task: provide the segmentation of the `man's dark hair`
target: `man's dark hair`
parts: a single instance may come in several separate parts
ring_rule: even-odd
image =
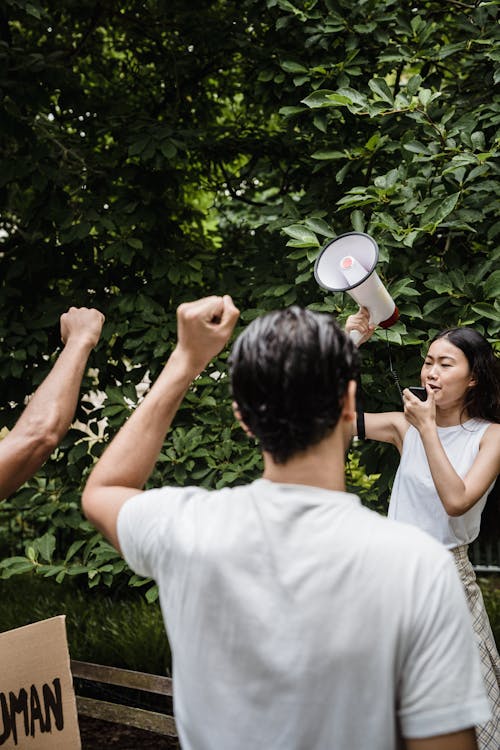
[[[232,394],[244,422],[260,443],[262,449],[272,455],[274,462],[283,464],[296,454],[319,442],[334,429],[338,422],[348,382],[357,377],[359,370],[358,353],[348,336],[341,330],[332,315],[317,313],[295,306],[283,310],[272,312],[254,320],[237,339],[232,349],[230,363]]]

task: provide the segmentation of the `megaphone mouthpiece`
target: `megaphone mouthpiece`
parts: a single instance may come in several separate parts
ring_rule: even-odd
[[[351,256],[346,256],[342,259],[341,264],[341,266],[344,270],[352,267],[354,260]]]
[[[341,271],[348,284],[348,288],[353,288],[364,281],[369,273],[353,256],[349,255],[343,257],[340,262]]]

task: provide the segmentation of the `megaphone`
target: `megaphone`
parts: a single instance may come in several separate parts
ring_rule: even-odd
[[[399,319],[399,310],[375,271],[379,255],[378,245],[370,235],[359,232],[350,232],[338,236],[326,245],[321,251],[315,263],[314,274],[318,284],[329,291],[338,292],[346,292],[361,306],[368,308],[372,324],[387,328],[393,325]],[[361,338],[359,331],[351,331],[350,336],[356,345]]]

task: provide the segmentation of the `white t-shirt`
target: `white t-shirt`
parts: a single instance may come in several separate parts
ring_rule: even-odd
[[[396,750],[398,723],[404,736],[415,738],[456,731],[489,720],[489,712],[465,596],[449,553],[418,529],[391,521],[363,507],[357,496],[300,485],[278,484],[262,479],[246,486],[210,492],[196,487],[155,489],[128,500],[118,517],[118,538],[126,561],[137,574],[153,577],[158,583],[162,610],[173,655],[175,713],[182,750]]]
[[[435,488],[422,440],[417,429],[411,425],[405,435],[400,464],[397,471],[391,495],[388,514],[390,518],[412,524],[424,530],[450,549],[473,542],[479,534],[481,515],[494,482],[474,506],[461,516],[451,517],[446,512]],[[481,439],[491,423],[480,419],[470,419],[461,425],[437,428],[440,441],[451,464],[460,477],[464,478],[474,462],[477,456]]]

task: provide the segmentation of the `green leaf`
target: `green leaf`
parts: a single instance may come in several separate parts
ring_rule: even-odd
[[[473,310],[483,316],[495,321],[496,322],[500,322],[500,313],[493,306],[486,303],[480,303],[472,304],[471,306]]]
[[[50,562],[56,546],[56,540],[54,535],[48,532],[41,537],[36,540],[35,544],[37,548],[42,559],[46,561],[46,562]]]
[[[432,92],[430,89],[422,88],[418,93],[418,97],[421,103],[425,108],[430,101],[432,96]]]
[[[346,154],[343,152],[335,150],[321,150],[315,152],[311,154],[311,158],[324,161],[344,159],[347,158]]]
[[[441,202],[438,210],[434,218],[435,225],[442,223],[445,218],[454,210],[460,197],[460,193],[458,192],[447,197]]]
[[[328,128],[327,125],[327,119],[325,113],[319,113],[314,116],[313,121],[314,126],[323,133],[327,133]]]
[[[418,74],[412,76],[408,81],[406,87],[409,94],[412,95],[416,94],[420,86],[422,81],[422,77]]]
[[[421,218],[421,226],[424,227],[431,224],[435,227],[442,223],[447,216],[452,213],[457,203],[460,196],[459,191],[443,199],[439,199],[437,198],[430,203],[425,210]]]
[[[283,229],[283,232],[294,239],[299,241],[303,247],[312,246],[317,246],[319,243],[316,236],[313,232],[302,225],[298,224],[293,224]]]
[[[374,151],[378,149],[387,140],[387,136],[383,136],[378,132],[371,136],[365,144],[365,148],[369,151]]]
[[[72,543],[69,548],[66,554],[65,558],[65,562],[67,562],[86,544],[86,540],[79,540]]]
[[[29,572],[33,570],[33,563],[24,559],[24,562],[20,562],[10,566],[4,569],[2,573],[2,578],[6,579],[10,578],[15,575],[21,575],[25,573]]]
[[[140,250],[143,248],[143,244],[141,240],[137,238],[127,238],[127,244],[131,247],[135,249]]]
[[[168,160],[173,159],[177,153],[177,149],[175,145],[172,141],[169,140],[161,142],[160,149],[164,157]]]
[[[335,233],[326,221],[320,218],[312,217],[308,217],[305,222],[306,227],[315,233],[332,239],[335,235]]]
[[[153,603],[158,600],[159,596],[159,592],[158,587],[157,585],[154,585],[147,591],[145,597],[148,602],[149,603]]]
[[[272,80],[274,76],[274,71],[270,69],[268,69],[260,72],[257,78],[258,81],[268,82]]]
[[[358,24],[354,25],[354,29],[357,33],[364,34],[369,34],[373,32],[377,27],[377,23],[374,21],[366,23]]]
[[[295,278],[295,284],[298,285],[308,282],[310,282],[311,278],[311,272],[312,271],[308,270]]]
[[[403,144],[404,149],[413,153],[420,154],[425,154],[425,155],[429,154],[429,150],[424,144],[416,140],[414,140]]]
[[[357,90],[349,87],[342,87],[337,90],[336,95],[340,97],[344,97],[348,99],[350,103],[356,104],[360,108],[367,106],[367,97],[363,94]]]
[[[347,97],[340,97],[341,102],[337,96],[332,90],[317,90],[303,99],[301,102],[310,108],[329,107],[333,106],[336,104],[346,104],[351,102]]]
[[[290,287],[288,284],[286,285],[280,285],[269,290],[272,295],[277,297],[281,297],[289,291]]]
[[[300,106],[286,106],[279,109],[279,114],[286,118],[297,114],[305,112],[304,108]]]
[[[342,207],[346,207],[358,205],[366,205],[377,202],[377,198],[371,194],[367,191],[362,190],[361,192],[356,192],[352,191],[337,201],[337,205]]]
[[[500,299],[500,270],[495,270],[486,280],[483,287],[483,293],[486,298],[491,298]]]
[[[44,576],[44,578],[48,578],[56,576],[65,570],[64,566],[58,565],[43,565],[38,568],[38,573]]]
[[[38,19],[40,21],[42,17],[41,12],[39,6],[37,6],[30,2],[27,2],[25,6],[26,13]]]
[[[363,212],[359,210],[353,210],[350,215],[352,225],[354,230],[360,232],[365,232],[365,220]]]
[[[443,294],[450,294],[454,291],[450,278],[444,274],[435,274],[424,282],[424,285],[433,291],[440,295]],[[431,306],[433,303],[427,303],[424,307],[424,315],[436,308]],[[443,304],[447,301],[444,299]]]
[[[0,561],[0,569],[7,569],[26,562],[26,557],[18,556],[14,556],[9,558],[6,558]]]
[[[392,92],[384,79],[380,78],[374,78],[368,82],[370,89],[381,99],[386,102],[392,105],[394,101],[394,97]]]
[[[400,296],[404,298],[404,297],[409,296],[418,296],[419,292],[410,286],[415,282],[410,278],[406,277],[401,279],[400,279],[390,285],[390,292],[393,297],[396,298]]]
[[[144,135],[136,141],[131,144],[128,149],[129,156],[136,156],[142,153],[151,143],[151,139],[149,135]]]
[[[303,64],[293,61],[287,60],[281,62],[281,68],[287,72],[294,73],[308,73],[308,69]]]
[[[451,44],[442,45],[438,52],[438,59],[444,59],[455,53],[464,49],[464,42],[462,41],[457,43]]]

